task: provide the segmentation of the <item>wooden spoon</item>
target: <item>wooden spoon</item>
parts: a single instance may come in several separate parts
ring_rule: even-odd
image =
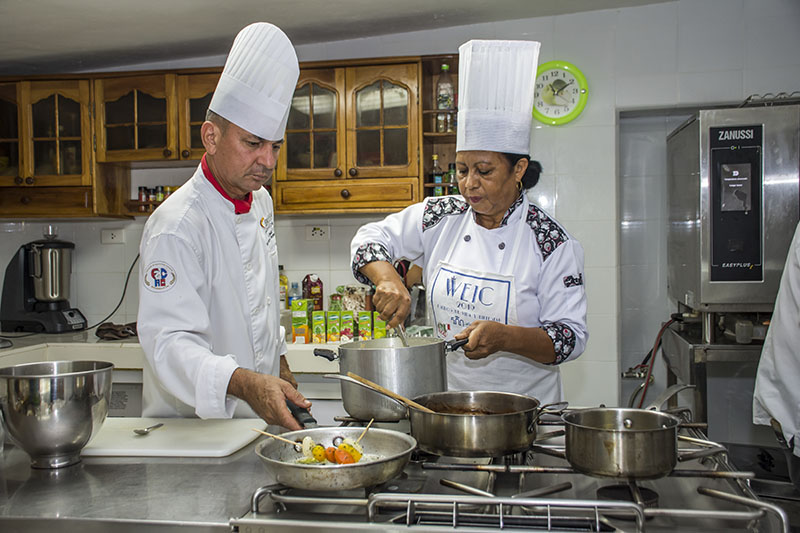
[[[347,372],[347,376],[360,382],[380,392],[401,402],[410,407],[429,413],[434,413],[436,412],[420,404],[402,396],[358,375],[351,372]]]

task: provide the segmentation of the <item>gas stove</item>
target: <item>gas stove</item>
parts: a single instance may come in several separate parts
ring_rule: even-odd
[[[565,450],[559,420],[542,421],[537,442],[530,451],[501,458],[470,459],[432,456],[416,451],[401,475],[380,486],[338,493],[301,491],[280,485],[270,485],[259,488],[252,496],[250,510],[245,516],[231,521],[232,530],[242,533],[266,531],[333,531],[356,530],[387,531],[441,531],[456,528],[472,531],[519,530],[613,532],[699,532],[730,531],[789,532],[788,518],[781,508],[758,499],[750,488],[751,473],[738,471],[729,463],[724,447],[715,455],[680,462],[672,474],[659,479],[633,481],[595,477],[574,471],[566,460],[557,456]],[[705,438],[700,428],[681,429],[681,434],[698,439]],[[697,448],[682,441],[681,447]]]

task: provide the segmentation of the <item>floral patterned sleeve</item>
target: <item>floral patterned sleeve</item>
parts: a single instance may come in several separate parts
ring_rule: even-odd
[[[575,348],[576,340],[576,336],[571,327],[563,323],[543,324],[541,327],[548,335],[552,340],[555,352],[555,361],[550,365],[557,365],[562,363],[567,360],[569,356]]]
[[[393,260],[388,251],[381,243],[368,243],[360,246],[353,255],[352,266],[353,274],[357,281],[364,284],[371,285],[371,281],[359,271],[364,266],[375,261],[385,261],[391,264]]]

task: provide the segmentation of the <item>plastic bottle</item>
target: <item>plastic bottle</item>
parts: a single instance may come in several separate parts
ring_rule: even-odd
[[[431,182],[434,183],[441,184],[443,180],[443,172],[441,168],[438,163],[438,154],[432,154],[433,164],[430,175],[431,177]],[[439,186],[435,186],[433,192],[433,196],[443,196],[443,187]]]
[[[288,294],[287,304],[290,309],[292,302],[296,299],[301,299],[301,293],[298,282],[292,282],[291,287]]]
[[[279,265],[279,297],[281,304],[281,308],[289,308],[287,297],[288,289],[289,285],[288,278],[285,274],[283,265]]]
[[[449,71],[449,64],[442,64],[441,69],[436,88],[437,102],[437,109],[444,110],[454,110],[454,86]],[[454,131],[454,123],[451,119],[451,113],[438,113],[436,123],[436,131],[441,133]]]

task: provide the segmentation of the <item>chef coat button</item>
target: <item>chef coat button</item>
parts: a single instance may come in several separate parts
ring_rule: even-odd
[[[500,250],[503,250],[505,247],[505,243],[501,242],[498,246]]]
[[[271,298],[268,296],[267,295],[266,301],[267,305],[270,305],[271,303]]]
[[[469,235],[465,235],[464,237],[464,241],[467,242],[469,242],[471,240],[471,236]]]
[[[246,263],[245,266],[245,270],[250,271],[252,267],[251,263]]]
[[[240,224],[242,220],[242,217],[241,216],[237,216],[235,220],[236,222],[236,224]]]

